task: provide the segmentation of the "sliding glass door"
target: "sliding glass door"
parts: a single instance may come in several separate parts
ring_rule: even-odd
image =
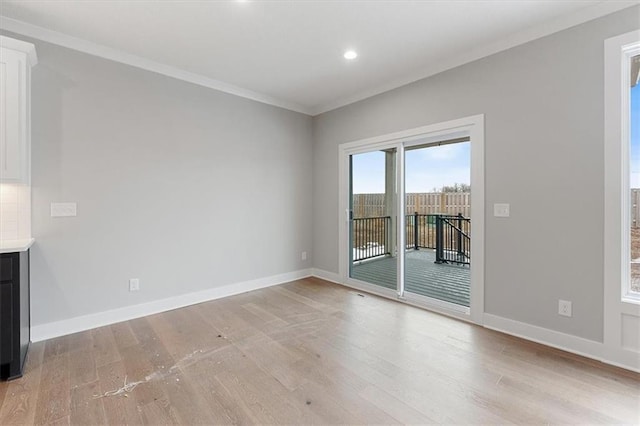
[[[360,141],[341,146],[341,208],[346,213],[344,224],[340,229],[341,237],[340,268],[344,282],[354,287],[456,314],[472,316],[474,303],[476,308],[475,318],[481,318],[482,307],[482,236],[483,208],[472,209],[471,189],[473,185],[475,206],[482,203],[483,191],[482,173],[477,172],[482,165],[483,117],[469,117],[469,125],[445,131],[414,133],[402,138],[391,134],[388,139],[376,138],[372,141]],[[472,267],[472,258],[481,264]],[[477,224],[472,238],[472,223]]]

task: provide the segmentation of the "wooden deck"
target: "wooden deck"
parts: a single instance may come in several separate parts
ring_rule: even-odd
[[[470,266],[463,266],[435,263],[435,251],[430,249],[421,249],[406,251],[405,272],[405,291],[469,307],[470,301]],[[396,258],[384,257],[355,263],[352,270],[351,276],[356,279],[395,290],[397,273],[396,266]]]

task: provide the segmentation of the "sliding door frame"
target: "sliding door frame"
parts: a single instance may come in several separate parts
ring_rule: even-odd
[[[338,205],[339,223],[339,266],[340,280],[343,285],[393,299],[479,324],[483,324],[484,306],[484,237],[485,217],[484,194],[484,114],[457,119],[341,144],[338,148],[339,170],[339,201]],[[410,147],[421,142],[411,142],[425,137],[444,140],[462,134],[468,135],[470,139],[471,161],[471,218],[473,225],[473,236],[471,242],[471,250],[473,258],[471,269],[471,307],[467,308],[425,297],[404,293],[404,251],[406,236],[404,231],[406,224],[405,211],[406,201],[404,191],[405,180],[404,167],[405,147]],[[350,155],[390,148],[396,148],[397,194],[397,229],[398,259],[397,264],[398,290],[394,291],[361,281],[349,277],[349,228],[350,222],[349,217]]]
[[[349,265],[351,245],[350,223],[351,179],[351,159],[353,155],[361,154],[389,149],[396,149],[396,174],[395,178],[396,186],[396,195],[400,194],[399,182],[397,178],[399,167],[403,167],[400,155],[401,142],[391,140],[373,141],[364,144],[358,143],[348,146],[340,145],[340,180],[340,198],[339,209],[341,216],[339,233],[340,245],[339,253],[340,259],[339,263],[341,282],[351,287],[390,298],[398,298],[402,290],[398,288],[398,283],[403,283],[404,265],[404,260],[398,255],[396,264],[397,272],[396,291],[384,287],[351,278]],[[398,249],[405,237],[398,235]],[[396,200],[400,197],[396,196]],[[346,242],[342,239],[346,238]]]

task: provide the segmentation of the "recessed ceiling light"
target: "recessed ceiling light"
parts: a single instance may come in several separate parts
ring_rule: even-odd
[[[358,56],[357,52],[356,52],[352,50],[349,50],[344,53],[344,58],[350,60],[354,59]]]

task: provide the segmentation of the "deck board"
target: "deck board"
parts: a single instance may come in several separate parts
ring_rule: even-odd
[[[470,266],[435,264],[435,251],[430,249],[407,250],[405,264],[405,290],[409,292],[468,307],[470,303]],[[396,266],[397,258],[388,256],[355,263],[352,269],[351,277],[360,280],[395,290],[397,273]]]

